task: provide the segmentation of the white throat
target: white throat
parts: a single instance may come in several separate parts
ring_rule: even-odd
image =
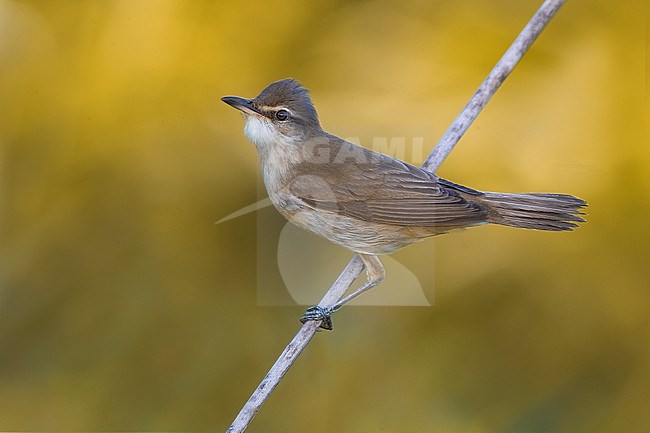
[[[276,146],[279,142],[286,141],[286,138],[275,129],[271,122],[253,115],[246,116],[246,121],[244,131],[249,140],[257,147],[260,153],[267,150],[272,147]]]
[[[256,146],[260,159],[262,171],[269,194],[273,201],[274,193],[273,189],[279,185],[278,178],[283,178],[291,165],[297,163],[300,158],[300,144],[298,139],[289,138],[277,131],[271,122],[249,114],[246,118],[244,131],[249,140]]]

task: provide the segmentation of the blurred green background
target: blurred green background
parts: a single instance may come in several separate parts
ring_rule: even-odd
[[[258,307],[256,261],[274,261],[276,256],[257,257],[256,213],[214,226],[216,220],[259,199],[257,153],[242,133],[242,118],[218,99],[225,95],[255,96],[267,83],[291,75],[311,89],[325,129],[340,134],[361,130],[391,137],[395,131],[431,129],[426,154],[539,5],[539,1],[215,1],[0,1],[0,430],[115,431],[223,431],[297,329],[304,306]],[[334,333],[319,333],[251,425],[251,432],[650,432],[649,264],[650,157],[647,138],[646,3],[597,1],[568,2],[439,171],[442,176],[479,189],[505,191],[547,191],[573,193],[589,201],[588,223],[574,233],[538,233],[498,227],[478,228],[429,240],[392,256],[417,274],[433,307],[349,307],[336,315]]]

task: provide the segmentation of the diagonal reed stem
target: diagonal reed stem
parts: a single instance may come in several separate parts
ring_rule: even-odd
[[[483,108],[495,93],[558,10],[566,0],[546,0],[541,6],[498,62],[448,129],[422,165],[428,171],[435,172],[470,126]],[[307,321],[284,350],[238,414],[226,433],[243,433],[254,417],[288,370],[315,334],[320,324],[318,321]],[[321,307],[329,307],[339,300],[364,268],[360,260],[356,255],[349,263],[319,303]]]

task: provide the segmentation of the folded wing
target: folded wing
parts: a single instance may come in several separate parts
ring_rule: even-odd
[[[482,223],[487,220],[487,210],[477,203],[471,203],[463,198],[457,189],[442,186],[434,174],[395,159],[390,158],[344,141],[341,146],[356,146],[353,150],[347,148],[348,155],[355,151],[358,156],[354,161],[338,161],[334,159],[320,163],[299,164],[294,171],[299,174],[288,185],[290,192],[309,206],[315,209],[332,212],[365,221],[399,226],[442,227],[460,227]],[[480,195],[479,191],[467,190]]]

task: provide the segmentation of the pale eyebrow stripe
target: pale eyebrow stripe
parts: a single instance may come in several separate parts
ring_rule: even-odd
[[[277,111],[281,109],[283,109],[287,111],[291,114],[294,115],[293,111],[283,106],[259,106],[258,108],[262,111]]]

